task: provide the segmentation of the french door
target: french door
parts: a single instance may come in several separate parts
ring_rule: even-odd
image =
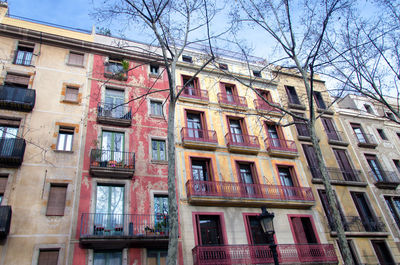
[[[103,131],[102,134],[102,161],[106,161],[115,160],[116,162],[120,162],[124,160],[124,133],[115,132],[107,131]]]

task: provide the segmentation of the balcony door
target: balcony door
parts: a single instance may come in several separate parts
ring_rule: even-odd
[[[320,197],[326,217],[327,217],[329,225],[332,231],[336,231],[336,226],[334,221],[333,214],[329,205],[327,195],[325,190],[318,190],[318,193]],[[350,230],[347,223],[341,206],[337,197],[336,192],[334,192],[336,201],[337,208],[341,217],[342,222],[344,226],[344,230],[346,231]]]
[[[235,87],[234,85],[226,84],[223,83],[222,86],[223,86],[223,90],[221,91],[225,92],[226,98],[228,102],[235,102],[235,98],[236,94]]]
[[[154,195],[154,209],[155,219],[154,217],[155,222],[154,226],[159,230],[155,232],[167,232],[168,228],[168,209],[169,211],[168,204],[168,195]]]
[[[125,101],[124,95],[124,91],[112,89],[107,88],[105,91],[105,99],[104,112],[104,116],[108,117],[117,118],[122,118],[124,115],[124,105],[123,105]]]
[[[321,122],[323,123],[324,128],[329,140],[334,140],[339,141],[340,139],[338,133],[335,128],[333,120],[329,118],[321,118]]]
[[[318,244],[319,242],[313,225],[310,217],[290,217],[290,219],[292,227],[292,231],[294,235],[294,239],[296,244]]]
[[[212,187],[213,186],[209,183],[203,183],[212,181],[211,174],[211,168],[210,161],[206,159],[193,159],[191,160],[192,168],[192,177],[195,182],[194,185],[194,190],[197,192],[204,192],[209,191]]]
[[[357,181],[357,178],[354,171],[348,158],[345,150],[341,149],[333,149],[335,156],[341,170],[342,175],[344,179],[344,180],[351,181]]]
[[[355,205],[360,217],[362,224],[367,232],[379,232],[379,228],[376,219],[375,215],[370,207],[370,204],[367,199],[365,193],[361,192],[351,192],[351,195],[353,199]]]
[[[249,233],[249,238],[248,238],[250,246],[251,245],[264,245],[269,244],[261,226],[261,224],[258,218],[258,216],[252,216],[248,215],[250,216],[246,216],[248,229]]]
[[[274,124],[266,124],[269,142],[269,144],[273,147],[278,147],[276,148],[282,147],[286,147],[286,145],[284,139],[283,134],[280,127],[279,127]]]
[[[117,162],[117,163],[123,161],[124,159],[124,133],[115,132],[109,131],[103,131],[102,134],[102,161],[106,161],[107,162],[113,160]]]
[[[351,126],[357,139],[359,143],[368,143],[368,142],[365,135],[363,130],[360,124],[351,124]]]
[[[218,245],[223,245],[225,241],[224,240],[222,232],[222,229],[220,221],[220,216],[218,215],[198,215],[196,216],[197,222],[198,234],[199,244],[203,246]]]
[[[233,143],[244,143],[245,141],[243,133],[243,120],[235,119],[229,119],[229,125],[230,129],[231,139]]]
[[[96,206],[94,222],[95,229],[95,233],[105,233],[104,235],[110,234],[111,235],[123,228],[124,224],[124,220],[123,216],[124,210],[124,186],[98,185],[96,193]]]
[[[191,138],[204,138],[203,129],[202,113],[187,113],[187,118],[188,136]]]
[[[255,196],[257,192],[256,193],[256,188],[254,184],[257,182],[255,181],[256,175],[254,165],[255,164],[249,164],[239,163],[238,166],[239,170],[240,180],[243,185],[242,187],[242,191],[246,196],[251,197]]]
[[[101,252],[95,251],[93,255],[93,265],[121,265],[122,263],[122,251],[109,251]]]
[[[322,178],[321,173],[318,166],[317,157],[314,147],[311,145],[304,144],[302,145],[304,152],[305,156],[313,178],[319,179]]]
[[[12,156],[14,148],[16,138],[17,138],[18,131],[18,127],[12,127],[8,126],[0,125],[0,148],[1,156]]]
[[[396,263],[393,258],[389,249],[386,244],[384,240],[372,240],[371,242],[373,246],[375,252],[380,264],[383,265],[395,265]]]
[[[183,85],[187,84],[186,85],[184,89],[183,94],[193,96],[199,96],[200,94],[198,83],[198,79],[196,78],[195,78],[189,82],[188,81],[192,78],[189,76],[183,76],[182,79]]]
[[[279,177],[281,184],[281,186],[284,186],[282,191],[285,197],[290,198],[296,197],[298,195],[297,190],[293,188],[291,188],[296,186],[296,181],[293,167],[288,167],[284,166],[286,167],[278,167],[278,171]]]
[[[384,181],[385,179],[384,173],[380,164],[376,156],[374,155],[368,155],[366,154],[365,156],[368,164],[370,168],[375,181],[380,182]]]

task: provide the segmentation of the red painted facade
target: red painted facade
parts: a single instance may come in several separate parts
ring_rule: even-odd
[[[107,230],[102,229],[101,234],[96,234],[96,220],[87,226],[93,235],[92,241],[83,241],[81,232],[82,214],[95,213],[96,203],[96,185],[116,185],[124,188],[123,214],[129,218],[133,215],[154,214],[154,194],[167,195],[167,161],[152,161],[151,139],[166,140],[167,136],[167,113],[164,113],[165,117],[156,117],[150,113],[150,98],[162,102],[167,98],[167,92],[151,93],[148,97],[144,97],[134,100],[150,91],[168,89],[168,81],[165,71],[159,81],[149,74],[150,69],[149,65],[140,61],[129,60],[129,71],[126,77],[118,80],[104,73],[107,68],[107,57],[95,53],[93,64],[86,133],[80,190],[78,213],[75,238],[78,242],[74,246],[74,259],[73,264],[82,265],[87,264],[89,258],[93,259],[89,250],[98,251],[127,249],[127,264],[147,264],[143,246],[147,244],[151,248],[167,249],[168,236],[163,233],[162,240],[160,234],[148,236],[148,231],[136,231],[139,226],[131,221],[123,224],[120,233],[131,238],[125,240],[112,236],[102,244],[98,239],[104,239]],[[120,176],[112,171],[133,171],[126,165],[115,165],[109,162],[103,169],[100,163],[94,164],[91,155],[91,149],[105,149],[102,145],[102,131],[124,133],[123,146],[127,156],[131,157],[134,153],[135,164],[133,177]],[[131,109],[130,115],[124,116],[132,119],[130,126],[118,125],[118,118],[110,123],[100,122],[97,116],[99,111],[103,111],[97,104],[105,101],[105,89],[118,90],[124,94],[124,100]],[[95,169],[101,174],[107,172],[105,176],[97,176]],[[164,105],[164,111],[168,110],[167,104]],[[179,253],[182,258],[181,245]],[[142,246],[142,240],[147,242]],[[134,224],[136,229],[131,229]],[[123,253],[122,259],[126,258]]]

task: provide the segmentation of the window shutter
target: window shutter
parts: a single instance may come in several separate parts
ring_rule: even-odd
[[[66,197],[67,186],[51,186],[50,189],[48,202],[46,215],[50,216],[52,215],[59,216],[63,216],[64,214],[65,205]]]
[[[5,192],[8,179],[7,177],[0,177],[0,194],[4,194],[4,192]]]
[[[84,55],[79,53],[71,52],[70,52],[69,56],[69,60],[68,62],[69,64],[78,65],[83,65],[83,63]]]
[[[74,102],[78,101],[78,99],[79,89],[75,87],[66,87],[65,100],[70,101],[74,101]]]
[[[29,75],[21,75],[9,73],[8,72],[5,79],[5,83],[18,84],[23,85],[28,87],[29,83],[30,77]]]
[[[38,265],[55,265],[59,262],[58,261],[59,250],[40,250],[39,255],[38,261]]]

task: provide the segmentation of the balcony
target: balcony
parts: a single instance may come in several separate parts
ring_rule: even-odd
[[[24,139],[16,138],[0,138],[0,167],[18,167],[22,164],[26,145],[26,143]]]
[[[218,93],[218,101],[221,106],[222,107],[234,109],[239,110],[246,110],[248,106],[247,105],[246,99],[247,98],[234,95],[230,95],[223,93]]]
[[[185,127],[181,129],[181,131],[182,143],[184,147],[209,150],[214,150],[217,148],[218,144],[217,136],[215,131],[210,130],[206,130],[187,128]]]
[[[225,138],[229,152],[245,153],[252,154],[256,154],[260,151],[260,146],[259,141],[257,136],[241,134],[226,133]]]
[[[260,99],[255,99],[254,102],[254,104],[258,112],[271,115],[281,116],[282,114],[282,113],[279,109],[272,106],[265,102],[264,100]],[[280,104],[275,102],[272,102],[270,103],[278,106],[280,106]]]
[[[314,205],[315,200],[311,188],[307,187],[299,187],[257,184],[249,184],[230,182],[206,181],[188,180],[186,184],[187,195],[189,203],[196,205],[219,205],[255,207],[266,206],[289,208],[309,208]]]
[[[209,98],[208,91],[206,90],[197,89],[192,87],[185,87],[180,95],[179,99],[183,101],[185,101],[202,104],[208,104],[209,102]],[[177,86],[177,90],[180,91],[183,87],[184,86]]]
[[[126,127],[131,125],[132,117],[131,107],[124,105],[118,105],[102,103],[99,103],[97,107],[97,122],[99,123],[120,126],[124,126]]]
[[[11,206],[0,206],[0,239],[4,239],[8,236],[10,228],[12,214],[12,210]]]
[[[360,133],[356,133],[354,134],[357,141],[359,147],[368,148],[372,148],[372,149],[376,148],[378,144],[377,144],[373,135],[371,134]]]
[[[254,264],[274,264],[272,252],[268,245],[226,245],[222,246],[216,245],[211,246],[197,246],[192,249],[193,261],[193,265],[211,265]],[[338,260],[333,244],[277,244],[277,251],[279,264],[338,264]]]
[[[309,131],[306,125],[304,124],[295,124],[298,135],[298,140],[303,141],[310,141],[311,143],[311,136]]]
[[[115,151],[96,149],[92,149],[90,155],[90,173],[94,176],[98,177],[117,178],[130,178],[133,176],[135,168],[135,152],[125,152]]]
[[[337,185],[348,186],[356,186],[363,187],[367,186],[367,182],[366,182],[362,179],[361,174],[362,174],[360,170],[354,170],[354,169],[347,171],[337,168],[328,167],[327,169],[329,176],[331,184]],[[322,180],[321,174],[318,168],[310,168],[311,173],[313,177],[312,182],[313,183],[323,183]]]
[[[166,247],[168,243],[169,232],[168,215],[134,214],[115,214],[93,213],[83,213],[81,217],[80,238],[80,243],[87,248],[115,248],[138,247]]]
[[[343,146],[347,146],[349,145],[348,141],[344,140],[346,139],[343,132],[339,131],[329,131],[331,132],[326,131],[326,132],[328,139],[328,143],[332,145]]]
[[[0,87],[0,108],[5,109],[29,112],[34,108],[36,95],[36,91],[31,89],[15,87],[11,86],[5,85]]]
[[[382,218],[375,217],[371,220],[364,220],[358,216],[342,216],[342,220],[344,227],[345,232],[347,236],[360,237],[381,237],[379,236],[386,237],[388,234],[385,225]],[[335,236],[337,235],[333,220],[334,219],[328,218],[328,222],[331,230],[331,235]]]
[[[396,189],[399,184],[400,184],[400,180],[398,176],[395,172],[391,171],[386,171],[381,170],[377,171],[370,171],[369,174],[374,181],[375,186],[381,189]]]
[[[282,157],[287,158],[294,158],[298,156],[298,152],[295,141],[290,140],[280,139],[270,138],[266,138],[265,141],[266,148],[270,156]]]

